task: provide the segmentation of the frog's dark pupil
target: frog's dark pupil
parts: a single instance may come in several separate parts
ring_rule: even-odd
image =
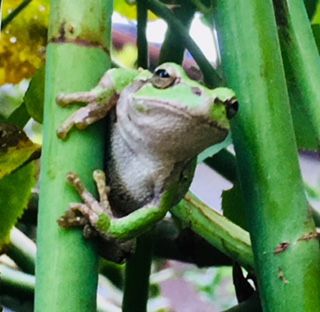
[[[170,76],[168,72],[164,69],[159,69],[155,71],[155,75],[160,77],[161,78],[170,78]]]

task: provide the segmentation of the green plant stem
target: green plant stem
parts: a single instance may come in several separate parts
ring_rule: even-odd
[[[7,251],[7,255],[14,260],[19,267],[27,273],[33,274],[35,267],[36,251],[36,247],[35,243],[24,234],[16,228],[12,228],[10,235],[10,243]]]
[[[309,212],[299,168],[297,149],[293,129],[277,31],[271,0],[265,1],[250,0],[242,1],[225,0],[216,2],[216,22],[224,72],[229,86],[235,90],[240,104],[239,112],[232,122],[232,132],[239,170],[241,184],[246,202],[246,211],[255,259],[255,267],[258,280],[263,310],[276,312],[281,311],[311,311],[320,306],[320,268],[319,245],[314,224]]]
[[[180,220],[183,224],[201,236],[219,250],[236,261],[248,270],[252,270],[254,267],[254,262],[250,242],[249,234],[244,230],[207,206],[196,198],[192,194],[188,193],[183,201],[171,210],[172,214]]]
[[[299,126],[299,122],[306,129],[310,130],[308,137],[314,136],[313,149],[320,150],[320,94],[319,90],[320,82],[320,62],[319,55],[305,7],[302,0],[273,0],[281,46],[281,49],[287,81],[288,89],[292,108],[295,125]],[[306,134],[302,129],[296,126],[296,134],[299,145],[303,147],[309,147],[303,145]],[[303,124],[301,121],[301,116],[308,117]]]
[[[161,64],[165,62],[174,62],[178,64],[181,64],[183,60],[185,48],[185,44],[181,37],[176,35],[176,29],[171,27],[170,23],[166,33],[165,39],[162,45],[160,53],[159,62]],[[182,3],[176,7],[172,9],[172,11],[176,19],[180,21],[184,26],[184,31],[188,32],[190,27],[191,22],[195,12],[195,6],[189,1],[181,1]]]
[[[209,87],[215,87],[224,84],[221,78],[217,73],[210,63],[206,58],[200,49],[189,35],[185,27],[180,21],[176,19],[173,13],[163,4],[156,0],[147,0],[148,7],[152,12],[160,17],[166,21],[170,27],[176,31],[176,36],[179,35],[186,49],[188,49],[191,54],[195,60],[202,72],[205,80]]]
[[[2,20],[1,27],[1,31],[3,31],[15,17],[17,17],[29,4],[32,0],[24,0],[7,16]]]
[[[126,265],[125,280],[123,303],[122,310],[123,308],[123,312],[143,312],[147,311],[147,306],[149,287],[149,277],[151,268],[153,239],[149,232],[148,232],[137,238],[137,242],[135,254],[130,258]]]
[[[146,4],[144,0],[137,0],[137,18],[138,22],[137,29],[137,45],[138,51],[137,66],[140,67],[147,69],[149,66],[148,48],[148,44],[146,36],[147,18],[147,8]]]
[[[46,61],[45,103],[44,110],[44,131],[43,148],[41,160],[40,195],[37,239],[38,247],[36,273],[36,284],[35,311],[47,312],[52,311],[86,311],[96,311],[96,291],[98,272],[98,258],[92,244],[84,239],[80,230],[65,230],[59,227],[57,220],[68,208],[70,202],[79,202],[80,200],[73,188],[67,182],[66,176],[68,172],[73,171],[79,174],[91,191],[95,191],[92,175],[94,169],[103,168],[104,158],[104,122],[93,125],[83,132],[73,130],[66,142],[57,138],[56,128],[79,107],[62,108],[58,106],[55,99],[58,93],[88,90],[96,85],[102,75],[110,65],[110,58],[109,53],[112,6],[112,1],[67,0],[52,0]]]
[[[35,276],[21,272],[8,267],[4,265],[0,264],[0,273],[1,277],[0,281],[1,293],[8,293],[17,297],[23,295],[32,296],[34,291],[35,283]]]

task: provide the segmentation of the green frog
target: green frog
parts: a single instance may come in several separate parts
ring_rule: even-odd
[[[57,103],[62,106],[78,103],[86,104],[68,118],[56,132],[61,139],[66,139],[72,127],[83,129],[108,115],[108,128],[106,160],[107,183],[105,171],[97,170],[93,173],[100,199],[96,200],[83,184],[77,174],[71,172],[67,178],[82,198],[83,203],[71,204],[70,208],[58,222],[64,228],[83,226],[85,235],[90,236],[93,232],[106,241],[117,241],[121,247],[111,258],[120,263],[130,252],[132,244],[126,244],[150,228],[165,216],[169,209],[180,201],[188,190],[194,174],[197,155],[206,148],[225,139],[229,131],[229,119],[235,115],[238,109],[238,103],[233,91],[227,88],[208,89],[198,82],[190,79],[181,66],[173,63],[165,63],[156,68],[153,73],[145,70],[109,69],[95,88],[87,92],[80,92],[69,94],[60,94],[57,98]]]

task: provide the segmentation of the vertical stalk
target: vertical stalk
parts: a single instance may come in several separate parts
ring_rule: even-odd
[[[152,260],[153,241],[152,234],[149,232],[144,234],[137,239],[137,244],[135,253],[130,259],[126,265],[124,294],[122,310],[125,312],[147,312],[147,305],[149,289],[149,278]]]
[[[164,41],[160,52],[159,63],[169,62],[173,62],[181,64],[183,60],[185,48],[185,45],[183,41],[176,33],[176,29],[169,24],[167,29],[166,36]],[[194,5],[189,1],[180,1],[184,4],[177,5],[177,7],[172,9],[174,15],[176,19],[181,21],[185,28],[185,31],[189,31],[190,26],[192,19],[194,15],[195,9]]]
[[[137,17],[138,21],[137,30],[137,47],[138,51],[137,66],[140,67],[147,69],[149,66],[148,48],[148,44],[146,36],[147,18],[147,13],[148,13],[146,4],[144,0],[137,0]]]
[[[39,222],[37,235],[38,243],[38,248],[36,272],[36,284],[35,311],[45,312],[50,311],[96,311],[96,291],[98,271],[97,256],[90,243],[84,239],[80,230],[65,230],[58,227],[57,220],[68,208],[69,202],[76,202],[80,199],[66,181],[66,176],[69,171],[77,172],[93,192],[92,171],[97,168],[103,168],[104,134],[102,123],[89,127],[85,132],[73,131],[65,142],[56,137],[56,128],[78,107],[62,108],[57,106],[55,99],[60,92],[71,92],[90,89],[98,82],[103,73],[110,64],[109,54],[112,1],[74,0],[52,0],[47,55],[45,91],[43,152],[41,161]]]
[[[320,62],[318,50],[313,35],[310,24],[304,4],[302,0],[273,0],[278,29],[281,45],[281,50],[284,64],[291,104],[293,107],[292,111],[294,112],[293,117],[295,121],[296,129],[296,134],[298,141],[302,147],[307,148],[320,149],[320,94],[319,90],[320,82]],[[306,134],[309,141],[312,136],[312,144],[306,142]],[[302,115],[306,118],[304,123],[302,123]],[[299,128],[299,121],[303,129]],[[310,131],[306,132],[309,127]]]
[[[245,197],[251,237],[255,259],[255,266],[260,287],[263,310],[275,312],[280,311],[313,311],[320,306],[320,270],[319,245],[314,225],[305,196],[299,168],[297,152],[290,112],[289,103],[272,3],[271,0],[260,1],[256,0],[238,1],[224,0],[216,2],[216,19],[223,66],[228,85],[235,90],[240,103],[240,110],[232,125],[232,129],[241,182]]]

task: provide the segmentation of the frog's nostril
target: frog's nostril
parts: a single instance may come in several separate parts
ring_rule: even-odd
[[[236,114],[238,110],[239,106],[238,101],[236,99],[232,99],[226,103],[227,118],[229,119],[233,118]]]
[[[191,89],[194,94],[198,96],[201,96],[202,93],[200,88],[196,87],[192,87],[192,89]]]

